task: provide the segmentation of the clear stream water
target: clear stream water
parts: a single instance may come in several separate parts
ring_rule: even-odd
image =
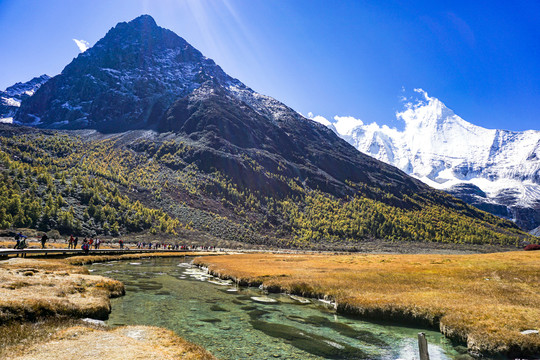
[[[336,314],[331,306],[315,299],[293,298],[284,294],[266,294],[258,288],[240,288],[212,277],[190,264],[192,258],[154,258],[93,264],[88,266],[92,272],[122,281],[126,287],[126,296],[112,300],[112,312],[108,321],[108,325],[152,325],[171,329],[185,339],[203,346],[220,359],[303,359],[418,359],[417,332],[424,331],[427,336],[431,360],[453,359],[460,354],[440,333],[423,329],[368,322]]]

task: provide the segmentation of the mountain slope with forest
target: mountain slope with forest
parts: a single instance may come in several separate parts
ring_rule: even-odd
[[[0,226],[59,227],[64,231],[115,235],[142,231],[176,233],[182,229],[199,231],[215,237],[251,243],[301,247],[325,247],[352,246],[366,239],[429,241],[451,243],[519,245],[530,237],[510,222],[480,211],[407,175],[402,171],[359,152],[329,129],[308,119],[276,100],[258,93],[224,73],[221,68],[171,31],[158,27],[150,16],[142,16],[128,23],[120,23],[93,47],[81,54],[58,75],[43,84],[32,97],[23,100],[15,118],[16,126],[3,125],[0,131],[1,171],[4,178],[0,208]],[[30,125],[47,130],[19,126]]]
[[[0,227],[30,227],[42,230],[57,229],[66,234],[73,232],[86,235],[116,235],[141,232],[173,234],[195,231],[226,240],[286,247],[311,247],[320,248],[353,247],[363,240],[382,239],[398,241],[432,241],[444,243],[519,245],[530,238],[509,222],[475,209],[436,190],[429,196],[414,194],[395,195],[360,183],[349,183],[357,192],[351,196],[339,197],[305,186],[299,178],[290,178],[270,172],[246,154],[239,154],[238,165],[244,168],[243,176],[253,172],[262,178],[274,179],[286,190],[270,196],[236,183],[225,173],[216,169],[204,170],[200,168],[200,146],[187,137],[146,131],[136,131],[106,136],[94,131],[69,131],[55,132],[2,125],[0,133],[2,186],[0,190]]]

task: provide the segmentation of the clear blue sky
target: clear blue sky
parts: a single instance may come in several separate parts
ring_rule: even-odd
[[[44,73],[56,76],[79,52],[72,38],[86,40],[92,45],[118,22],[130,20],[144,13],[152,15],[160,26],[171,29],[220,65],[229,73],[257,91],[274,97],[305,115],[309,112],[331,118],[335,115],[358,117],[364,121],[400,127],[393,114],[403,108],[399,100],[403,89],[422,88],[442,101],[464,119],[485,127],[515,130],[540,129],[540,0],[421,1],[239,0],[63,0],[0,0],[0,89]]]

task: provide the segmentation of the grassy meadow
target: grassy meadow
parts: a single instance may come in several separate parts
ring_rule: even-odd
[[[325,297],[335,300],[338,312],[357,314],[367,318],[409,321],[437,326],[446,336],[467,344],[470,353],[521,355],[540,354],[540,334],[521,334],[526,330],[540,330],[540,252],[521,252],[466,255],[386,255],[366,254],[344,255],[301,255],[249,254],[202,257],[195,260],[197,264],[208,267],[212,273],[235,280],[244,284],[262,284],[271,291],[282,291],[307,296]]]

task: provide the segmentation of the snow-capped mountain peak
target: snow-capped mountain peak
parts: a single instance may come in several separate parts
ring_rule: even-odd
[[[51,78],[45,74],[38,77],[36,77],[27,82],[23,83],[19,82],[5,89],[5,91],[0,91],[0,123],[11,123],[23,100],[31,96],[46,82]]]
[[[414,90],[423,96],[423,101],[421,100],[414,104],[410,103],[406,104],[406,109],[402,112],[398,112],[395,116],[405,122],[406,126],[413,129],[420,128],[438,128],[446,123],[465,122],[456,115],[439,100],[437,98],[429,97],[426,91],[419,89]]]
[[[499,215],[513,217],[523,228],[530,229],[540,225],[540,131],[534,130],[519,132],[482,128],[466,121],[456,114],[437,98],[431,97],[423,89],[414,89],[421,97],[416,102],[406,102],[404,111],[396,113],[396,117],[405,123],[405,129],[401,131],[374,123],[368,124],[350,117],[335,117],[333,122],[320,117],[308,116],[313,120],[323,123],[328,122],[330,128],[360,151],[393,165],[434,187],[446,190],[457,196],[466,197],[470,195],[458,192],[480,189],[485,193],[485,198],[479,199],[477,195],[473,197],[479,204],[508,207],[507,213],[496,207]],[[472,186],[460,186],[467,183]]]

